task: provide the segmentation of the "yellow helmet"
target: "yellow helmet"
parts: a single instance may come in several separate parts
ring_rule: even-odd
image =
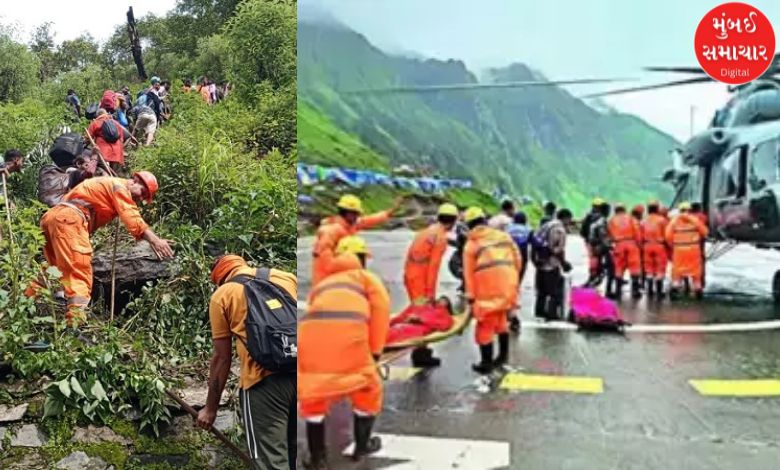
[[[648,202],[648,207],[660,207],[660,202],[657,200],[652,200]]]
[[[688,202],[683,202],[679,204],[678,209],[681,211],[687,211],[691,209],[691,204]]]
[[[438,211],[438,216],[451,216],[458,217],[458,209],[454,204],[446,203],[439,206]]]
[[[465,223],[469,223],[477,219],[486,217],[484,211],[479,207],[473,206],[468,208],[465,212],[464,217]]]
[[[337,205],[338,208],[363,214],[362,201],[356,196],[349,194],[342,196],[338,202]]]
[[[595,197],[592,201],[592,206],[600,206],[604,204],[605,203],[604,199],[603,199],[599,197]]]
[[[340,240],[336,248],[336,254],[338,255],[346,253],[369,255],[371,255],[363,238],[355,236],[347,236]]]

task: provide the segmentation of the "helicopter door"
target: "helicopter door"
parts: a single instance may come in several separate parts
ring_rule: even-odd
[[[776,232],[780,232],[780,216],[776,197],[780,192],[780,139],[773,138],[759,143],[751,148],[749,155],[749,164],[747,184],[750,212],[754,219],[753,223],[754,237],[758,240],[768,239],[769,240],[776,239]]]
[[[747,149],[745,145],[733,149],[727,153],[724,159],[714,163],[711,168],[710,179],[710,195],[712,226],[721,232],[722,236],[733,238],[740,238],[748,236],[752,230],[751,226],[750,213],[747,195]]]

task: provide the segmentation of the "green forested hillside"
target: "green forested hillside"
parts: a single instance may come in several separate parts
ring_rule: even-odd
[[[676,144],[674,140],[636,117],[624,114],[598,112],[558,87],[525,89],[442,92],[418,94],[348,94],[349,90],[405,85],[418,85],[477,82],[477,77],[459,61],[420,60],[389,56],[370,44],[364,37],[342,26],[298,22],[299,129],[300,161],[357,167],[376,168],[376,158],[367,159],[364,145],[388,160],[391,166],[403,163],[431,166],[444,175],[470,178],[486,189],[500,188],[510,193],[560,201],[576,209],[583,209],[594,194],[630,202],[655,197],[667,198],[670,193],[657,176],[667,164],[668,150]],[[513,81],[545,79],[524,65],[514,64],[505,68],[488,71],[481,81]],[[363,143],[353,150],[345,142]],[[327,127],[311,125],[315,121],[329,123]]]

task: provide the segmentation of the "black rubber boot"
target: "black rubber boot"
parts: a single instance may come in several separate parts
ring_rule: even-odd
[[[622,296],[623,285],[625,281],[623,279],[619,278],[615,278],[614,281],[614,287],[613,296],[612,298],[616,300],[620,300]]]
[[[647,291],[648,297],[654,297],[655,293],[654,285],[655,286],[653,279],[649,279],[646,281]]]
[[[614,290],[615,288],[616,280],[613,276],[608,276],[607,278],[606,289],[606,297],[611,299],[615,299],[616,298]]]
[[[481,359],[480,363],[472,365],[472,369],[476,372],[480,374],[487,375],[492,371],[493,367],[493,342],[480,346],[480,351]]]
[[[659,299],[662,299],[664,296],[664,281],[662,280],[657,280],[655,281],[656,287],[656,294]]]
[[[520,323],[519,317],[518,316],[514,316],[509,318],[509,329],[514,333],[519,333],[521,328]]]
[[[640,278],[637,276],[632,276],[631,279],[631,294],[633,299],[639,299],[642,297],[642,293],[640,287]]]
[[[703,291],[702,289],[697,289],[694,294],[696,299],[698,300],[702,300],[704,296]]]
[[[421,347],[413,350],[411,354],[412,367],[425,368],[438,367],[441,363],[440,359],[433,357],[433,351],[429,348],[425,347]]]
[[[672,286],[669,290],[669,296],[670,300],[678,300],[680,297],[680,291],[678,287]]]
[[[509,345],[509,333],[502,333],[498,335],[499,347],[499,352],[497,357],[494,363],[494,367],[500,367],[508,363]]]
[[[354,415],[354,426],[355,448],[352,458],[356,461],[361,461],[366,456],[381,450],[381,439],[377,436],[371,436],[373,425],[375,421],[375,416],[364,416]]]
[[[303,463],[306,470],[327,470],[325,435],[325,423],[318,423],[306,422],[306,432],[310,455],[310,460]]]

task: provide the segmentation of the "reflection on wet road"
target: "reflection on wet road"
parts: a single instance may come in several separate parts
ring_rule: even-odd
[[[689,383],[690,379],[780,379],[780,331],[617,335],[526,328],[512,343],[511,363],[521,374],[592,378],[604,385],[600,393],[529,392],[496,387],[484,394],[469,366],[478,357],[472,330],[434,347],[443,367],[427,371],[409,371],[407,358],[397,362],[398,380],[386,382],[384,411],[378,422],[379,431],[387,434],[502,442],[510,444],[510,468],[534,469],[669,468],[701,469],[720,468],[775,469],[780,453],[775,441],[780,432],[780,397],[753,398],[715,397],[701,394]],[[771,277],[780,264],[780,255],[741,246],[708,267],[708,298],[703,302],[653,302],[624,300],[620,307],[626,317],[634,324],[730,324],[778,319],[780,314],[770,300]],[[364,233],[374,254],[369,267],[386,281],[396,309],[406,303],[402,282],[403,257],[411,236],[409,232]],[[351,418],[345,405],[333,410],[328,424],[332,468],[355,468],[337,454],[351,442]],[[298,266],[302,301],[308,292],[311,238],[299,239]],[[586,267],[581,240],[571,239],[569,255],[574,265],[575,284],[586,279]],[[533,273],[528,273],[523,287],[521,318],[532,323]],[[416,468],[412,462],[425,458],[411,458],[406,464],[390,458],[375,458],[369,468]],[[444,264],[439,290],[451,295],[457,285]],[[298,433],[301,455],[305,454],[303,426]],[[551,380],[543,377],[532,383],[546,383]],[[430,452],[436,454],[438,445],[429,445]],[[439,451],[450,448],[443,440]],[[530,382],[518,374],[520,383]],[[465,465],[458,468],[486,468]]]

